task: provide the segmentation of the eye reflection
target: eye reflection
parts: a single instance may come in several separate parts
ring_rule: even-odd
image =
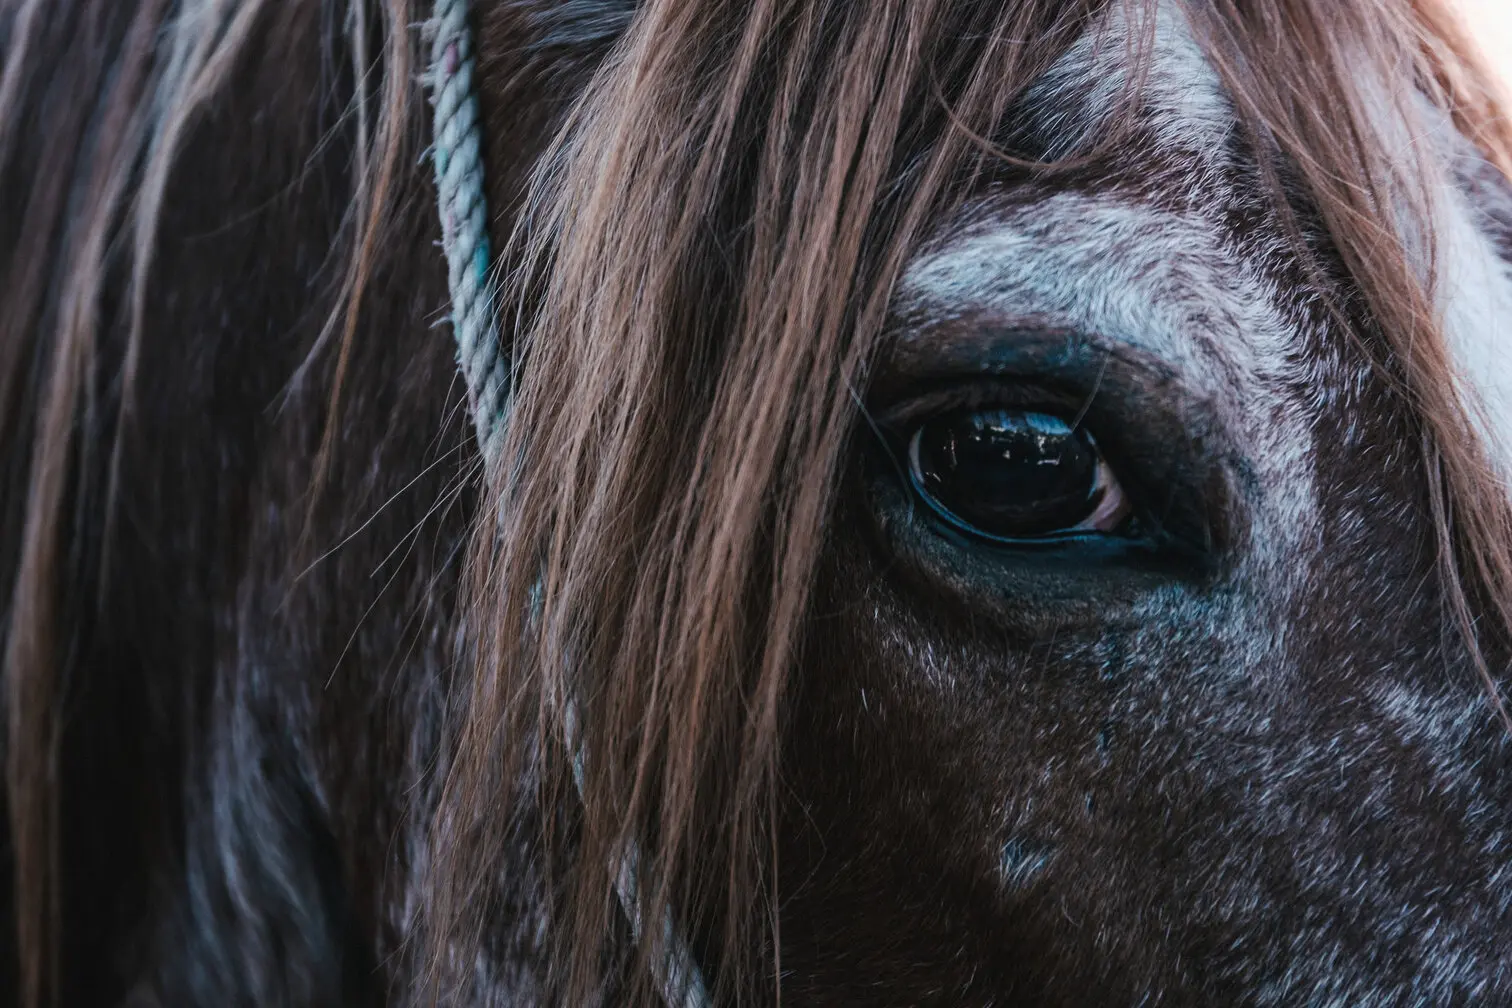
[[[914,490],[937,514],[964,531],[993,540],[1039,539],[1074,533],[1115,532],[1128,516],[1129,506],[1123,490],[1089,432],[1049,413],[996,409],[980,411],[955,411],[926,419],[913,431],[908,444],[909,468]]]

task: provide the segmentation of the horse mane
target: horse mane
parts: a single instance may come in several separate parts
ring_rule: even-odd
[[[489,136],[505,242],[506,330],[513,333],[517,384],[502,459],[477,505],[467,587],[451,619],[466,630],[466,661],[434,801],[421,935],[436,991],[463,991],[495,907],[489,888],[525,806],[538,810],[552,894],[548,955],[552,1000],[586,1004],[618,982],[632,1003],[652,1003],[646,972],[613,953],[615,866],[635,839],[649,920],[668,912],[715,944],[701,949],[726,999],[779,987],[775,845],[784,700],[859,390],[879,341],[891,286],[929,221],[952,208],[966,182],[1001,165],[1000,123],[1048,66],[1108,5],[1094,0],[698,4],[647,0],[569,25],[528,23],[536,49],[484,55],[484,113],[550,134],[533,168],[509,164],[513,136]],[[133,430],[157,362],[196,333],[147,323],[174,294],[162,265],[176,193],[193,186],[185,150],[222,143],[221,164],[259,165],[267,129],[286,129],[299,180],[277,198],[321,222],[279,274],[301,304],[299,334],[269,359],[289,435],[290,479],[307,486],[304,527],[339,528],[371,500],[332,501],[374,445],[353,419],[358,376],[374,376],[384,310],[408,279],[437,290],[424,145],[414,8],[404,0],[298,5],[252,0],[9,0],[0,7],[0,250],[0,463],[9,492],[0,505],[9,838],[19,990],[28,1007],[57,1001],[75,943],[64,932],[65,904],[107,869],[80,864],[63,828],[95,796],[65,764],[65,737],[104,731],[92,753],[132,754],[170,774],[183,752],[143,756],[126,720],[190,687],[141,678],[97,689],[88,650],[122,576],[123,497],[166,492],[136,469],[151,449]],[[1432,206],[1446,169],[1426,150],[1402,151],[1382,124],[1444,114],[1497,166],[1512,167],[1512,128],[1453,16],[1431,0],[1183,0],[1179,5],[1234,100],[1249,146],[1306,262],[1317,259],[1308,216],[1315,214],[1374,325],[1361,346],[1417,407],[1453,622],[1469,644],[1512,634],[1512,518],[1505,478],[1489,463],[1479,410],[1456,379],[1434,308]],[[582,92],[546,121],[512,111],[529,87],[509,63],[591,43]],[[151,793],[135,845],[137,851],[182,827],[179,798]],[[1081,160],[1109,155],[1136,115],[1139,73],[1128,89]],[[1132,26],[1134,66],[1150,53],[1154,0],[1109,0]],[[566,698],[577,697],[585,780],[575,796]],[[233,287],[259,278],[203,275],[181,281]],[[639,966],[665,952],[650,930]],[[519,19],[520,3],[487,16]]]
[[[185,148],[212,133],[231,150],[225,116],[267,114],[287,132],[286,145],[299,147],[290,185],[303,188],[340,162],[338,221],[330,256],[307,258],[303,311],[320,318],[317,335],[302,342],[298,371],[282,374],[284,407],[318,398],[328,419],[322,453],[333,444],[340,389],[380,234],[396,211],[392,180],[424,121],[412,110],[408,5],[283,5],[223,0],[43,3],[19,0],[0,9],[5,71],[0,85],[0,179],[5,194],[4,297],[0,315],[0,455],[8,488],[0,518],[0,585],[6,688],[7,796],[15,984],[22,1005],[55,1003],[63,989],[64,903],[101,878],[63,840],[68,771],[62,764],[65,726],[83,718],[84,641],[99,637],[110,586],[124,582],[120,490],[134,484],[130,451],[142,387],[157,385],[141,361],[157,358],[147,319],[162,250],[198,237],[164,231],[175,194],[195,165]],[[212,168],[239,178],[237,159],[282,171],[273,154],[248,158],[245,146]],[[289,115],[289,94],[274,94],[290,72],[308,88],[297,99],[309,113]],[[159,704],[173,704],[173,690],[144,681],[116,686],[123,694],[133,686]],[[292,66],[254,65],[258,45],[293,56]],[[113,739],[120,756],[156,766],[144,750]],[[163,816],[180,801],[162,793],[134,796],[154,802]],[[309,136],[308,119],[331,119],[331,136]],[[122,721],[144,714],[141,700],[116,711]],[[171,718],[145,724],[172,733]],[[288,194],[276,191],[258,195],[270,204]],[[231,278],[198,277],[221,286]]]

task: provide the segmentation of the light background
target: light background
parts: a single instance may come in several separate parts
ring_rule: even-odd
[[[1503,96],[1512,97],[1512,0],[1454,0],[1454,4],[1460,9],[1473,38],[1479,43],[1491,67],[1501,76]]]

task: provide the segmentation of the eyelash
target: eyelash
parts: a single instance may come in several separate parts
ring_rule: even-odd
[[[874,410],[872,414],[882,428],[897,433],[928,416],[961,410],[1010,409],[1069,415],[1085,421],[1091,404],[1089,396],[1038,382],[986,379],[969,381],[931,381],[908,397],[895,397],[892,402]]]

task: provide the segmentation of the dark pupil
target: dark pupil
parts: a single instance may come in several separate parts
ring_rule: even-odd
[[[1098,455],[1088,436],[1057,417],[1039,413],[996,410],[983,412],[951,414],[927,421],[917,430],[910,454],[914,480],[930,502],[948,518],[991,536],[1009,538],[1040,536],[1074,527],[1091,514],[1102,491],[1097,486]]]

